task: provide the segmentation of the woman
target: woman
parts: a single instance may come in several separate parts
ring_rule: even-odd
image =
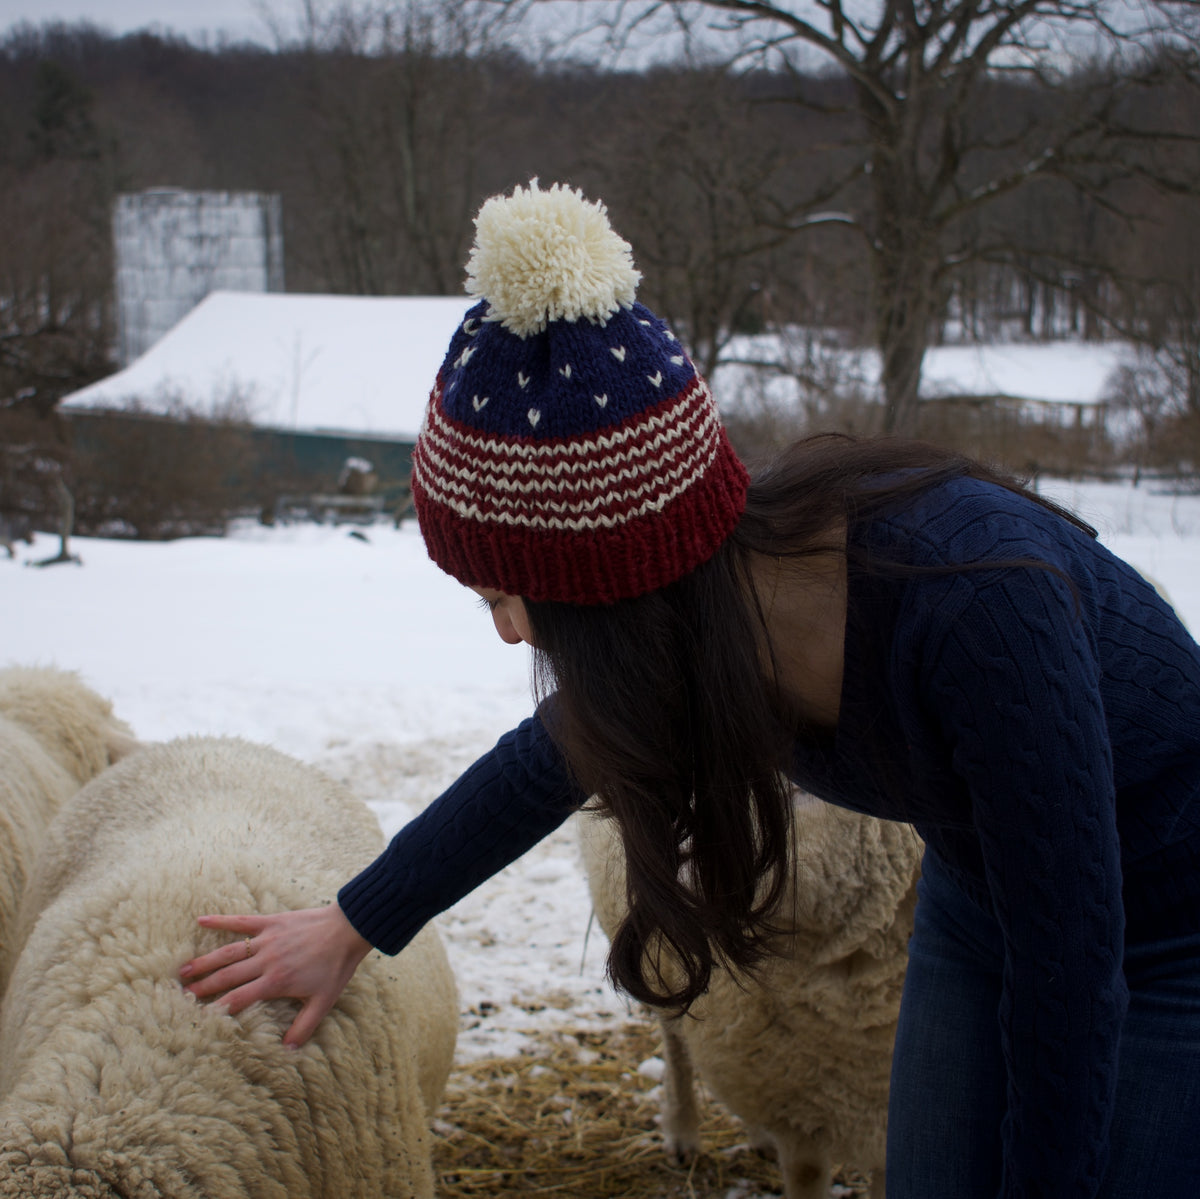
[[[715,963],[749,971],[766,951],[786,871],[790,808],[783,773],[832,802],[916,825],[928,845],[894,1061],[889,1119],[888,1194],[924,1198],[1200,1195],[1200,650],[1164,601],[1074,518],[975,463],[924,446],[823,437],[801,442],[751,482],[729,445],[708,391],[664,324],[633,299],[638,276],[600,206],[535,183],[481,209],[468,286],[481,299],[452,340],[414,456],[413,493],[430,557],[482,596],[503,639],[534,646],[543,704],[399,835],[327,908],[266,916],[206,916],[201,922],[244,937],[183,967],[189,990],[239,1010],[255,1000],[292,996],[303,1004],[285,1040],[303,1044],[372,945],[393,954],[428,920],[551,831],[592,791],[619,822],[628,862],[631,910],[609,953],[613,980],[635,998],[679,1009],[702,993]],[[654,968],[665,948],[674,968]]]

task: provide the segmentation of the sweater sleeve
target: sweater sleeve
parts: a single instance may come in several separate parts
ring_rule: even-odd
[[[387,954],[397,954],[432,917],[445,910],[553,831],[587,798],[573,782],[560,752],[537,714],[501,738],[494,749],[474,763],[458,780],[394,836],[382,855],[338,891],[338,904],[360,935]]]
[[[956,771],[969,791],[990,894],[1006,948],[999,1018],[1007,1073],[1007,1114],[1002,1130],[1004,1172],[1001,1198],[1089,1199],[1096,1194],[1104,1171],[1116,1082],[1118,1042],[1128,1000],[1122,969],[1124,917],[1111,750],[1101,695],[1097,649],[1082,618],[1071,585],[1051,570],[1033,568],[960,574],[954,585],[971,595],[942,626],[944,634],[927,667],[935,709]]]

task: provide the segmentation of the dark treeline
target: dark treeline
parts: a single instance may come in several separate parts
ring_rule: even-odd
[[[816,329],[842,344],[879,345],[880,289],[892,286],[878,260],[888,232],[862,216],[886,186],[869,108],[844,74],[725,70],[717,66],[662,66],[636,73],[576,64],[537,64],[511,50],[487,50],[468,26],[407,23],[369,30],[345,16],[302,43],[275,50],[236,45],[205,47],[149,33],[117,38],[87,25],[18,26],[0,41],[0,403],[47,416],[60,396],[113,369],[112,204],[117,193],[164,186],[282,193],[287,290],[373,294],[435,294],[460,292],[474,213],[482,198],[533,178],[570,183],[604,199],[644,273],[641,296],[677,326],[706,371],[732,334],[788,325]],[[1194,166],[1200,111],[1191,83],[1195,61],[1166,56],[1124,91],[1108,79],[1093,141],[1072,133],[1069,160],[981,206],[971,191],[1020,174],[1031,146],[1053,142],[1054,126],[1085,110],[1106,67],[1082,64],[1068,77],[986,74],[905,151],[915,162],[952,160],[961,210],[943,202],[936,228],[913,231],[938,243],[916,314],[930,337],[1140,336],[1182,362],[1186,404],[1200,410],[1200,371],[1188,368],[1200,339],[1200,211],[1195,190],[1179,183]],[[1180,139],[1138,144],[1136,132],[1177,128]],[[1113,129],[1125,138],[1114,170]]]

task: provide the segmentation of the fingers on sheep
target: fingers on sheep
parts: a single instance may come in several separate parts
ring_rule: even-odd
[[[48,825],[60,806],[81,786],[136,744],[131,730],[113,716],[110,703],[86,687],[73,673],[48,668],[8,667],[0,670],[0,995],[4,989],[21,936],[16,927],[16,913],[30,871]]]
[[[798,795],[792,845],[794,877],[781,907],[794,931],[750,979],[717,969],[708,990],[683,1017],[659,1015],[665,1070],[661,1124],[668,1155],[683,1161],[699,1150],[699,1119],[693,1083],[693,1071],[720,1102],[744,1122],[755,1147],[774,1149],[780,1164],[787,1199],[823,1199],[828,1195],[834,1163],[870,1172],[872,1199],[883,1199],[889,1074],[922,851],[921,841],[909,826],[879,821]],[[585,810],[578,818],[581,849],[598,921],[611,939],[626,911],[624,859],[615,822]]]
[[[396,958],[370,953],[310,1042],[298,1051],[281,1044],[297,1008],[289,1000],[255,1004],[237,1015],[186,994],[176,978],[178,962],[214,948],[228,937],[198,927],[196,915],[211,911],[272,911],[314,907],[334,896],[339,883],[375,858],[383,844],[378,823],[367,807],[321,773],[272,750],[235,739],[193,738],[143,748],[76,793],[52,824],[30,886],[31,932],[14,969],[0,1030],[0,1196],[189,1199],[425,1199],[433,1194],[429,1116],[440,1101],[453,1056],[458,1006],[453,977],[436,930],[428,927]]]

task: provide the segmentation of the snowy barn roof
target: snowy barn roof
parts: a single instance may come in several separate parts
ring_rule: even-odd
[[[194,412],[218,415],[232,399],[242,398],[255,425],[305,432],[323,431],[414,439],[420,426],[426,402],[452,334],[472,302],[468,297],[374,297],[214,292],[130,366],[63,399],[64,410],[129,408],[166,413],[181,402]]]
[[[419,429],[428,395],[454,330],[472,302],[468,297],[372,297],[218,291],[210,294],[155,345],[126,368],[65,398],[63,410],[127,409],[165,413],[183,403],[192,411],[218,414],[234,397],[243,400],[255,425],[297,432],[333,432],[412,440]],[[1115,343],[1060,343],[933,347],[926,356],[922,387],[924,396],[1002,396],[1057,405],[1093,405],[1105,399],[1112,371],[1128,356],[1128,347]],[[747,362],[786,364],[797,351],[785,338],[736,338],[713,384],[722,407],[737,408]],[[869,351],[844,351],[844,369],[870,389],[877,380],[877,356]],[[786,401],[795,385],[785,376],[771,386]]]
[[[1056,404],[1091,405],[1107,400],[1113,373],[1129,357],[1129,347],[1122,343],[1088,343],[1074,341],[1050,343],[937,346],[928,350],[923,371],[922,393],[929,398],[950,395],[996,395]]]
[[[1110,396],[1113,373],[1132,356],[1128,344],[1116,342],[1089,343],[1067,340],[1046,343],[1018,342],[933,346],[927,350],[922,367],[921,396],[928,401],[950,397],[1001,397],[1032,404],[1086,408],[1103,404]],[[780,375],[767,386],[769,394],[784,404],[800,398],[796,378],[813,373],[808,358],[811,349],[802,329],[790,337],[767,334],[735,338],[724,350],[713,381],[715,394],[723,407],[735,408],[753,363],[776,368]],[[871,349],[839,349],[823,346],[817,352],[826,373],[871,393],[879,387],[880,356]]]

